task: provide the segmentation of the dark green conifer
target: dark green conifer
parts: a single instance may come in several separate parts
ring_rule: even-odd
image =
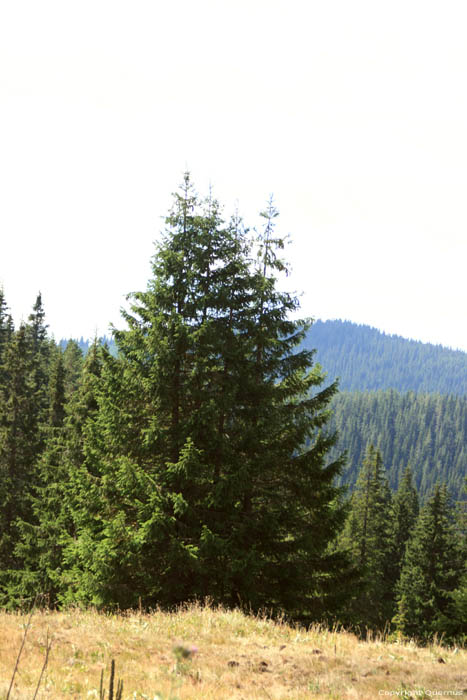
[[[350,503],[350,512],[342,538],[342,544],[350,550],[353,562],[360,572],[361,584],[348,608],[349,622],[362,627],[382,629],[392,616],[392,595],[390,574],[393,563],[393,548],[391,528],[391,497],[380,451],[370,444],[367,450]]]
[[[440,630],[439,620],[448,613],[451,602],[451,595],[459,585],[464,564],[456,537],[453,522],[453,513],[446,487],[438,485],[424,507],[421,510],[415,528],[407,546],[400,578],[397,588],[398,598],[398,612],[394,618],[397,630],[406,637],[413,637],[425,642]]]
[[[206,595],[228,605],[242,604],[316,616],[330,612],[333,586],[346,564],[341,554],[329,552],[329,546],[343,522],[343,510],[334,480],[342,465],[341,458],[326,466],[326,455],[335,438],[324,430],[335,385],[319,391],[323,374],[312,363],[312,352],[295,350],[309,325],[289,319],[297,308],[296,298],[278,290],[276,276],[286,268],[277,254],[284,242],[273,234],[274,209],[268,208],[264,235],[258,245],[258,263],[251,241],[238,217],[224,223],[218,203],[211,197],[200,203],[187,174],[167,220],[167,231],[154,257],[153,272],[147,291],[131,295],[132,309],[124,314],[128,330],[114,332],[119,351],[117,359],[106,354],[97,398],[98,411],[86,434],[84,468],[87,473],[87,514],[83,516],[75,549],[85,599],[99,605],[171,604]]]
[[[12,337],[14,329],[13,322],[11,316],[8,312],[8,308],[5,297],[4,292],[2,287],[0,287],[0,402],[1,400],[1,393],[6,380],[4,365],[6,348]]]
[[[462,496],[457,504],[455,516],[454,533],[460,556],[461,574],[459,584],[456,589],[448,594],[449,600],[446,610],[438,615],[435,626],[438,633],[448,640],[452,640],[463,645],[467,640],[467,476],[464,482],[464,488]]]
[[[54,346],[52,354],[49,382],[49,409],[48,426],[50,430],[62,428],[65,417],[65,405],[66,401],[65,392],[65,370],[62,352],[59,347]]]
[[[63,409],[60,405],[60,366],[56,367],[58,375],[52,379],[50,375],[50,359],[53,345],[48,339],[42,300],[38,295],[28,324],[22,324],[9,343],[4,365],[7,380],[4,386],[4,401],[0,409],[2,415],[3,438],[0,450],[0,459],[5,487],[5,506],[2,510],[4,518],[3,537],[3,561],[0,561],[1,575],[1,596],[3,603],[13,606],[25,601],[26,589],[22,584],[27,563],[24,557],[25,552],[24,529],[35,524],[34,495],[41,483],[39,463],[45,446],[52,421],[60,421],[63,417]]]
[[[419,512],[419,504],[417,492],[413,484],[411,468],[408,466],[404,472],[397,491],[393,497],[392,506],[393,528],[393,538],[394,556],[391,575],[391,586],[395,586],[400,577],[405,552],[406,544],[413,531]]]
[[[40,292],[39,292],[26,326],[26,335],[29,346],[29,354],[31,365],[31,378],[34,389],[34,397],[38,428],[38,435],[37,454],[43,450],[45,443],[45,427],[49,421],[49,389],[51,349],[53,344],[49,339],[47,333],[48,326],[45,321],[45,313]]]
[[[77,342],[73,340],[69,340],[63,353],[63,361],[65,377],[64,379],[65,385],[65,397],[68,402],[78,387],[83,367],[83,354]]]

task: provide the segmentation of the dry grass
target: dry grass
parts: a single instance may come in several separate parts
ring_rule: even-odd
[[[355,698],[363,700],[381,697],[459,697],[467,694],[467,650],[447,650],[439,646],[420,648],[413,644],[388,643],[381,640],[362,642],[350,633],[324,630],[317,627],[308,631],[295,629],[285,624],[245,615],[238,611],[215,610],[209,607],[193,606],[171,614],[157,612],[150,614],[103,615],[93,611],[36,612],[32,620],[10,700],[26,700],[33,697],[45,654],[47,634],[54,639],[48,665],[37,699],[97,698],[101,671],[104,667],[107,677],[111,658],[116,659],[116,675],[124,680],[123,700],[146,698],[190,700],[299,700],[311,698]],[[27,619],[25,615],[0,613],[0,700],[5,698]],[[195,645],[198,650],[191,660],[177,666],[173,652],[176,644]]]

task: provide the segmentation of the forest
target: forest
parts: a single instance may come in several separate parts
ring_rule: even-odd
[[[453,395],[401,393],[391,389],[386,391],[366,392],[339,392],[332,401],[332,416],[328,425],[339,433],[339,448],[347,451],[346,465],[339,482],[354,487],[368,444],[373,444],[378,447],[383,457],[391,489],[396,489],[401,480],[405,467],[410,464],[414,482],[420,497],[424,500],[438,482],[446,484],[453,498],[458,499],[462,498],[467,461],[467,398]]]
[[[302,622],[340,623],[361,631],[391,629],[395,634],[425,642],[438,635],[457,643],[467,635],[467,515],[465,507],[465,398],[390,391],[339,394],[337,381],[329,382],[308,343],[311,322],[295,319],[299,304],[295,296],[279,290],[278,280],[288,269],[282,255],[284,241],[276,232],[277,212],[271,200],[262,214],[263,229],[251,232],[237,215],[225,221],[220,204],[211,196],[200,198],[187,174],[176,194],[152,262],[152,276],[145,291],[130,294],[121,329],[112,328],[115,351],[95,340],[84,355],[77,342],[56,343],[50,334],[40,293],[27,320],[14,327],[5,290],[0,291],[0,605],[7,609],[26,608],[38,594],[48,607],[93,606],[102,610],[165,607],[208,598],[214,602]],[[348,427],[354,420],[361,427],[358,433]]]

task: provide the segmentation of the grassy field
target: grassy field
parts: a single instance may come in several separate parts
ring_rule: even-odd
[[[247,616],[238,611],[215,610],[208,607],[193,606],[171,614],[157,612],[150,614],[103,615],[93,611],[35,612],[32,617],[10,700],[32,700],[42,668],[48,639],[53,640],[48,663],[36,699],[99,698],[100,671],[105,670],[105,684],[107,688],[111,658],[115,658],[116,674],[124,683],[122,699],[178,700],[299,700],[311,698],[356,698],[361,700],[394,697],[467,697],[467,651],[436,646],[422,649],[411,643],[391,643],[378,639],[363,643],[350,633],[324,630],[318,627],[305,631],[259,617]],[[25,615],[0,613],[0,700],[6,697],[27,620]],[[181,658],[184,652],[173,653],[177,646],[186,649],[187,658]]]

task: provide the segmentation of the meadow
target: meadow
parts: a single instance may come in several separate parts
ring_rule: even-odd
[[[467,651],[438,644],[422,648],[413,643],[374,637],[364,642],[350,632],[316,626],[307,630],[261,616],[246,615],[240,611],[192,604],[172,612],[109,614],[73,609],[61,612],[36,610],[32,616],[9,700],[45,699],[100,699],[100,675],[104,672],[105,699],[109,698],[108,687],[111,660],[116,659],[115,688],[118,678],[123,681],[122,700],[288,700],[357,698],[363,700],[385,697],[460,697],[467,694]],[[28,621],[26,614],[1,612],[0,617],[0,699],[5,700]],[[38,691],[37,686],[49,642],[52,646]]]

